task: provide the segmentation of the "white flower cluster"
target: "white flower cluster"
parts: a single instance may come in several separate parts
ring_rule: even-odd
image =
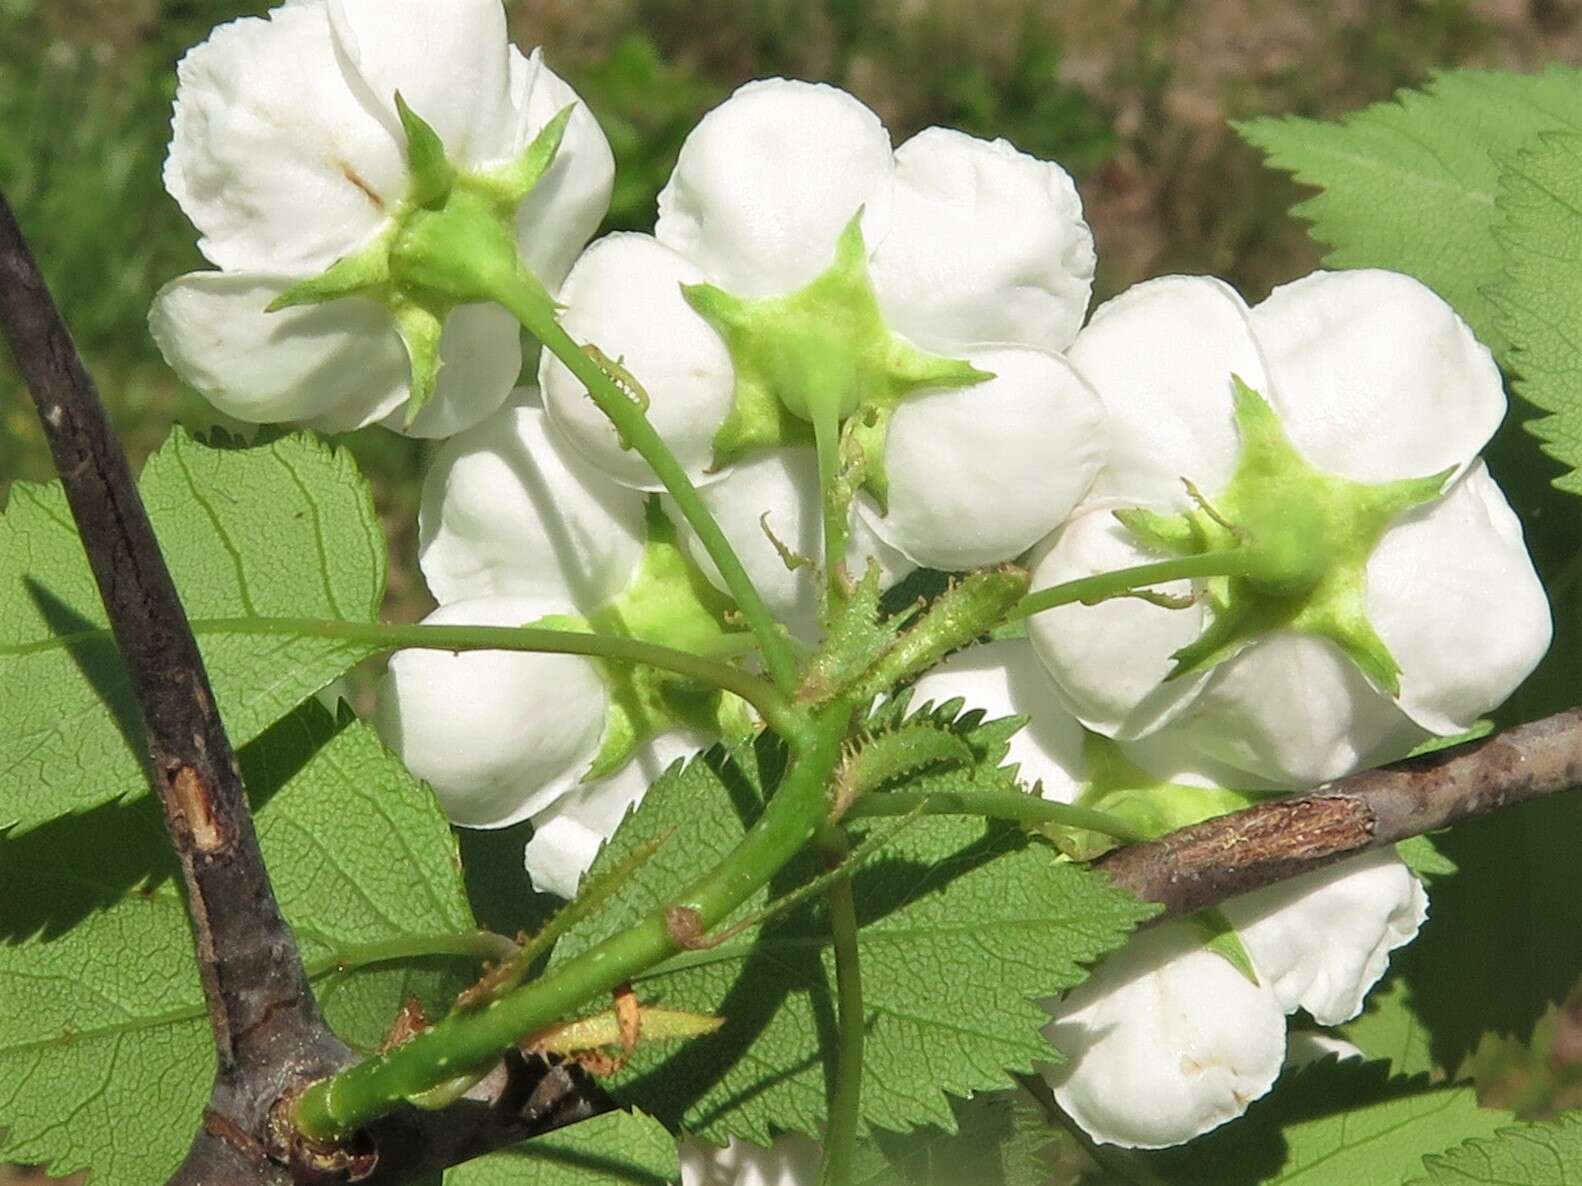
[[[603,214],[612,176],[609,150],[587,110],[575,104],[553,163],[513,216],[522,263],[563,306],[562,325],[606,360],[685,468],[774,614],[805,642],[817,641],[822,461],[837,458],[852,491],[847,567],[966,569],[1021,560],[1039,588],[1171,557],[1202,557],[1202,578],[1033,615],[1027,636],[962,651],[919,681],[916,697],[1029,718],[1010,755],[1040,794],[1176,822],[1227,809],[1239,792],[1300,790],[1465,730],[1512,692],[1548,647],[1550,615],[1513,514],[1478,457],[1506,409],[1498,370],[1455,312],[1416,280],[1378,270],[1309,275],[1250,308],[1218,280],[1173,276],[1138,285],[1087,316],[1095,253],[1070,176],[1009,146],[936,127],[895,146],[874,112],[835,88],[774,79],[747,85],[699,123],[661,196],[654,235],[612,234],[581,250]],[[445,437],[423,490],[419,557],[442,623],[593,628],[725,660],[739,637],[719,575],[639,454],[628,448],[564,362],[545,350],[536,388],[518,389],[518,324],[496,306],[460,303],[444,319],[437,390],[408,423],[410,332],[393,289],[265,313],[273,300],[386,235],[409,211],[409,137],[395,91],[434,128],[456,167],[481,171],[517,157],[575,97],[541,62],[509,47],[498,0],[451,0],[437,22],[429,0],[293,0],[264,18],[225,26],[184,60],[167,182],[218,270],[181,277],[160,294],[151,320],[166,358],[224,411],[249,421],[302,420],[331,430],[377,423]],[[1286,1017],[1301,1009],[1322,1026],[1347,1020],[1427,913],[1422,887],[1393,854],[1376,854],[1226,905],[1248,967],[1237,967],[1184,924],[1147,931],[1052,1008],[1056,1098],[1097,1140],[1148,1147],[1179,1143],[1236,1115],[1270,1087],[1287,1055]],[[460,825],[492,828],[533,819],[527,862],[536,885],[570,897],[599,846],[665,765],[717,737],[728,706],[676,708],[665,683],[627,683],[595,659],[537,653],[408,651],[394,656],[380,696],[380,729]],[[688,1185],[799,1182],[806,1146],[684,1154]],[[1215,572],[1216,555],[1249,557]]]

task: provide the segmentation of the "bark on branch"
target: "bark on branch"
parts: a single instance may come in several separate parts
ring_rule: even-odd
[[[1582,709],[1573,709],[1478,741],[1328,783],[1304,795],[1269,802],[1185,828],[1153,842],[1120,849],[1096,863],[1118,885],[1166,908],[1153,922],[1183,916],[1243,894],[1334,863],[1352,855],[1440,829],[1490,811],[1582,785]]]

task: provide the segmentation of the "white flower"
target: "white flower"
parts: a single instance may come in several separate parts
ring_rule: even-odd
[[[609,708],[609,696],[597,663],[582,656],[489,650],[456,652],[412,649],[395,653],[380,684],[376,723],[383,738],[414,774],[430,783],[452,822],[479,828],[505,827],[537,813],[576,786],[600,750]],[[517,597],[478,598],[442,606],[423,620],[432,625],[522,626],[565,610],[564,605]]]
[[[525,866],[536,889],[571,899],[575,896],[582,878],[603,846],[630,811],[635,810],[653,783],[676,762],[707,749],[714,740],[702,734],[680,731],[663,734],[642,746],[630,762],[610,777],[585,783],[569,791],[533,818],[534,830],[524,852]]]
[[[756,453],[734,466],[723,479],[700,489],[700,497],[716,521],[774,617],[800,638],[812,641],[818,637],[818,594],[821,578],[816,566],[822,563],[822,520],[815,457],[809,449],[777,448]],[[890,587],[913,567],[858,519],[854,522],[845,562],[849,575],[862,577],[870,561],[879,564],[882,586]],[[685,542],[688,555],[719,591],[728,591],[707,551],[667,497],[665,507]],[[775,542],[789,550],[792,568]]]
[[[812,1186],[817,1176],[821,1153],[818,1144],[806,1136],[791,1134],[777,1137],[768,1149],[736,1138],[723,1148],[684,1138],[680,1143],[682,1186]]]
[[[1177,922],[1144,932],[1104,959],[1089,979],[1050,1008],[1054,1018],[1046,1032],[1069,1062],[1045,1072],[1062,1107],[1098,1142],[1157,1149],[1184,1142],[1238,1116],[1272,1086],[1286,1058],[1286,1015],[1302,1007],[1325,1025],[1355,1017],[1367,991],[1385,971],[1389,952],[1414,938],[1426,914],[1426,897],[1416,880],[1392,852],[1381,850],[1227,903],[1221,910],[1235,926],[1260,981],[1256,985],[1221,955],[1207,950],[1191,927]]]
[[[1122,506],[1197,512],[1181,479],[1193,481],[1211,507],[1238,478],[1243,406],[1232,393],[1233,374],[1262,396],[1304,464],[1355,483],[1398,483],[1451,471],[1443,494],[1390,519],[1327,620],[1298,629],[1269,628],[1236,642],[1222,659],[1171,678],[1174,657],[1216,623],[1213,607],[1169,609],[1131,598],[1050,610],[1029,620],[1029,634],[1072,710],[1091,728],[1111,736],[1136,739],[1173,722],[1207,755],[1279,786],[1307,785],[1402,755],[1427,736],[1459,733],[1510,694],[1542,656],[1550,639],[1550,613],[1514,515],[1476,455],[1503,416],[1505,401],[1495,363],[1450,308],[1418,282],[1389,272],[1357,271],[1314,275],[1283,287],[1250,311],[1231,289],[1211,279],[1171,277],[1139,285],[1098,310],[1069,352],[1071,360],[1104,398],[1109,415],[1109,463],[1092,491],[1092,513],[1075,518],[1034,559],[1034,588],[1161,558],[1107,513]],[[1360,650],[1397,665],[1398,695],[1354,660]],[[1189,593],[1180,581],[1165,592]]]
[[[1030,786],[1038,786],[1044,798],[1066,803],[1077,801],[1085,775],[1084,732],[1079,722],[1059,704],[1029,643],[1018,638],[988,642],[959,651],[925,674],[915,683],[912,705],[963,698],[966,710],[983,710],[987,721],[1026,714],[1029,722],[1010,739],[1007,762],[1019,766],[1018,778]]]
[[[915,562],[961,568],[1016,556],[1062,520],[1092,481],[1099,461],[1096,433],[1103,410],[1084,382],[1054,352],[1070,344],[1086,307],[1095,259],[1072,180],[1056,165],[943,128],[925,131],[895,150],[876,116],[851,96],[826,86],[771,79],[746,85],[691,133],[663,194],[655,236],[613,235],[594,244],[573,269],[561,293],[568,332],[619,359],[646,391],[651,422],[696,481],[715,480],[722,428],[736,434],[740,452],[777,443],[765,408],[738,424],[738,386],[757,384],[798,416],[799,385],[826,392],[826,362],[840,375],[831,399],[882,388],[894,414],[880,440],[889,487],[888,517],[869,512],[870,523]],[[763,322],[793,336],[793,348],[770,354],[769,371],[791,356],[797,364],[768,376],[748,371],[682,286],[713,285],[727,305],[799,298],[808,284],[841,270],[857,286],[840,289],[845,302],[870,281],[878,305],[859,318],[830,315]],[[614,430],[563,365],[546,356],[540,375],[550,416],[578,450],[612,476],[643,489],[658,487],[641,457],[622,448]],[[860,209],[863,258],[842,262],[837,249]],[[843,332],[860,319],[870,337],[827,347],[824,331]],[[962,379],[962,361],[998,377],[979,386]]]
[[[444,320],[437,391],[410,427],[402,426],[411,366],[389,311],[380,301],[358,296],[266,314],[265,306],[293,286],[381,238],[407,199],[409,176],[395,93],[437,131],[453,164],[474,171],[513,160],[575,95],[535,55],[527,59],[508,43],[500,0],[295,0],[260,18],[245,18],[220,27],[180,63],[173,138],[165,170],[166,187],[201,233],[199,248],[220,270],[183,275],[161,291],[150,316],[153,334],[170,364],[226,414],[253,423],[300,419],[334,432],[377,422],[421,436],[448,436],[496,409],[514,385],[521,363],[517,323],[493,305],[459,305]],[[589,112],[578,104],[553,164],[517,212],[518,241],[525,263],[546,285],[557,285],[606,210],[614,166],[608,146]]]
[[[499,594],[530,596],[562,602],[562,612],[586,612],[624,590],[638,567],[646,540],[643,495],[613,483],[566,449],[551,430],[531,388],[520,390],[508,405],[447,443],[437,453],[424,482],[419,519],[419,560],[428,588],[440,603]]]

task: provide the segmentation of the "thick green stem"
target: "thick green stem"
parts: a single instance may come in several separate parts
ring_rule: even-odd
[[[860,1113],[866,1021],[860,968],[857,919],[850,872],[835,878],[826,890],[836,967],[838,1011],[838,1034],[835,1075],[818,1181],[819,1186],[846,1186],[850,1179],[856,1151]],[[845,863],[851,849],[841,828],[827,825],[819,830],[818,843],[827,860],[838,866]]]
[[[796,687],[797,669],[794,652],[725,536],[699,496],[685,470],[634,401],[588,353],[559,325],[551,305],[521,276],[513,283],[499,283],[495,297],[581,382],[602,412],[608,417],[623,440],[641,455],[665,487],[714,563],[748,626],[758,639],[766,670],[783,694]]]
[[[904,816],[916,811],[926,815],[970,815],[1001,819],[1033,827],[1052,825],[1096,831],[1128,843],[1139,843],[1152,839],[1123,820],[1101,811],[1044,799],[1038,796],[1014,791],[934,792],[891,791],[863,796],[854,803],[846,814],[846,819]]]
[[[207,619],[193,622],[194,631],[201,635],[229,633],[303,635],[364,643],[382,650],[410,648],[454,651],[499,650],[578,655],[655,667],[737,695],[757,709],[767,723],[778,731],[785,718],[787,702],[773,685],[743,669],[682,651],[628,638],[599,634],[529,627],[364,623],[333,620],[247,617],[231,619]]]
[[[1010,611],[1007,620],[1015,621],[1043,611],[1078,602],[1096,601],[1132,592],[1153,585],[1183,579],[1243,575],[1248,569],[1248,553],[1242,549],[1229,549],[1156,562],[1100,574],[1067,582],[1031,593]]]
[[[681,949],[669,916],[677,908],[692,911],[704,932],[722,922],[760,889],[812,839],[827,810],[827,786],[838,759],[853,707],[843,702],[825,707],[815,718],[787,731],[792,754],[785,776],[760,817],[725,860],[632,926],[589,949],[547,974],[476,1010],[455,1013],[403,1044],[314,1085],[300,1097],[296,1111],[297,1129],[312,1141],[335,1142],[401,1105],[402,1101],[478,1067],[485,1066],[525,1036],[562,1019]]]

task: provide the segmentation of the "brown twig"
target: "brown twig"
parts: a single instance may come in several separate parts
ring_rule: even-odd
[[[1096,863],[1118,885],[1166,907],[1154,922],[1186,915],[1230,898],[1323,867],[1366,850],[1393,844],[1497,809],[1582,785],[1582,709],[1574,709],[1464,745],[1329,783],[1303,795],[1262,804],[1175,832],[1153,842],[1120,849]]]
[[[187,1160],[171,1183],[274,1185],[293,1181],[269,1121],[274,1104],[289,1092],[355,1061],[323,1021],[292,934],[280,913],[258,844],[235,753],[222,726],[201,656],[127,464],[98,396],[5,198],[0,193],[0,326],[33,397],[144,722],[150,773],[184,875],[190,921],[219,1064],[213,1094]],[[610,1103],[589,1081],[540,1062],[515,1060],[449,1110],[394,1115],[373,1135],[382,1155],[370,1181],[398,1182],[602,1110]]]

